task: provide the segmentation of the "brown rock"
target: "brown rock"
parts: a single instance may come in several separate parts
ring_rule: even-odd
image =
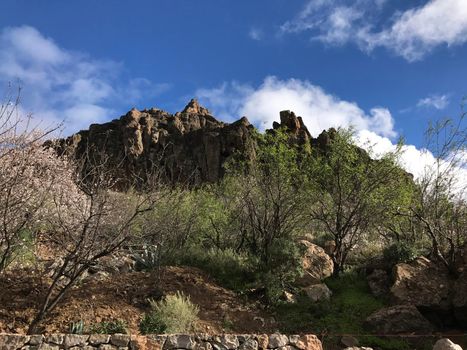
[[[302,267],[304,271],[304,275],[297,280],[296,283],[301,286],[308,286],[314,284],[318,284],[324,279],[332,275],[334,266],[331,258],[325,253],[324,249],[310,242],[305,240],[301,240],[300,243],[305,249],[305,251],[302,260]]]
[[[397,303],[406,304],[410,304],[421,307],[436,308],[450,308],[450,303],[449,296],[451,283],[447,269],[440,266],[423,257],[420,257],[409,263],[401,263],[396,265],[393,270],[393,278],[394,282],[390,289],[391,296]]]
[[[377,333],[382,334],[416,333],[421,334],[426,334],[432,332],[432,325],[423,316],[414,305],[398,305],[395,306],[384,308],[375,312],[368,317],[365,322],[367,328]]]

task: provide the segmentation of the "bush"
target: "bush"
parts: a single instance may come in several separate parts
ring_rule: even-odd
[[[151,301],[151,311],[145,314],[140,324],[140,330],[143,334],[160,333],[180,333],[189,332],[193,330],[198,319],[199,308],[191,302],[189,298],[178,291],[175,295],[168,295],[160,301]]]
[[[122,320],[116,320],[114,321],[107,321],[96,323],[91,325],[88,331],[91,334],[117,334],[115,333],[123,334],[127,334],[128,332],[126,323]]]
[[[398,263],[405,262],[415,259],[418,255],[418,251],[414,246],[409,244],[405,242],[396,242],[387,247],[383,251],[383,256],[386,263],[392,266]]]
[[[231,290],[240,291],[247,289],[249,285],[255,281],[254,275],[256,262],[255,258],[244,253],[237,253],[231,249],[227,249],[221,250],[213,248],[208,250],[198,247],[194,247],[184,251],[180,251],[173,259],[172,263],[179,265],[184,265],[197,267],[208,273],[212,277],[221,285]]]

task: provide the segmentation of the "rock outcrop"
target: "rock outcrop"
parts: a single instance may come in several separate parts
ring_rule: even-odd
[[[244,160],[252,159],[255,155],[256,142],[253,134],[254,129],[245,116],[233,123],[225,123],[218,120],[193,98],[182,111],[172,114],[156,108],[141,110],[133,109],[119,118],[103,124],[91,124],[88,130],[83,130],[65,139],[58,140],[53,146],[61,153],[67,153],[90,162],[105,163],[119,184],[123,187],[137,179],[144,181],[149,174],[153,174],[155,170],[171,183],[197,184],[218,181],[224,174],[224,164],[233,157],[238,157]],[[332,131],[328,132],[324,131],[318,138],[313,139],[304,124],[302,118],[289,111],[281,111],[280,116],[280,123],[274,122],[272,132],[280,128],[289,134],[291,143],[297,144],[308,151],[312,147],[326,147],[332,137]]]

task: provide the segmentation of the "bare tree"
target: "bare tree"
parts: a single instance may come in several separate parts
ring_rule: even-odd
[[[407,213],[403,213],[418,224],[431,242],[431,255],[447,267],[452,274],[457,275],[456,265],[459,258],[459,252],[467,243],[467,181],[465,177],[467,173],[467,114],[462,103],[461,113],[458,119],[443,119],[430,125],[426,133],[427,139],[427,148],[431,151],[434,157],[434,162],[426,166],[423,173],[417,181],[418,189],[414,202]]]
[[[13,88],[9,85],[4,101],[0,106],[0,273],[9,265],[23,248],[26,235],[31,235],[31,230],[39,209],[41,209],[56,178],[61,175],[62,162],[56,159],[51,151],[44,149],[41,145],[44,140],[54,129],[42,131],[32,125],[30,116],[23,117],[19,111],[20,95],[20,89],[13,93]]]
[[[56,263],[50,282],[39,309],[29,328],[28,333],[33,334],[37,332],[41,321],[52,311],[84,273],[100,259],[111,254],[120,248],[133,237],[135,220],[142,214],[153,209],[154,205],[159,201],[162,192],[158,186],[158,178],[154,176],[154,181],[148,180],[147,191],[141,188],[139,192],[117,192],[113,190],[116,181],[111,175],[113,170],[104,162],[105,157],[100,154],[96,156],[97,151],[89,150],[84,157],[100,159],[101,163],[97,164],[95,160],[81,159],[78,163],[78,169],[76,163],[68,162],[68,176],[61,179],[50,194],[49,201],[42,207],[40,220],[48,230],[39,236],[42,243],[52,248],[56,254]],[[92,163],[93,167],[88,166]]]

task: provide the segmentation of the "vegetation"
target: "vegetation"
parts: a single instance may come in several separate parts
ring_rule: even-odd
[[[0,275],[17,262],[36,262],[37,249],[45,247],[53,252],[55,260],[49,271],[39,265],[41,284],[35,287],[43,291],[37,311],[29,326],[29,333],[38,332],[41,323],[69,293],[91,267],[119,250],[130,249],[138,270],[157,272],[165,265],[188,265],[202,269],[224,286],[240,293],[254,292],[277,314],[283,325],[283,331],[290,333],[311,330],[322,334],[363,333],[363,321],[368,315],[385,305],[385,301],[372,297],[364,278],[350,271],[359,263],[351,254],[373,254],[385,260],[388,266],[409,261],[422,254],[429,254],[456,275],[460,253],[466,244],[467,208],[464,179],[458,179],[457,170],[466,168],[466,149],[465,112],[457,121],[446,120],[433,125],[428,129],[428,146],[434,155],[434,163],[419,177],[414,179],[399,166],[402,147],[375,160],[355,144],[352,130],[332,129],[328,132],[329,140],[323,147],[301,147],[292,141],[288,130],[279,128],[264,134],[255,134],[255,158],[247,161],[234,157],[226,167],[224,178],[218,183],[189,188],[182,186],[169,186],[161,180],[158,173],[146,174],[147,186],[138,184],[128,191],[117,191],[115,182],[107,168],[105,156],[89,148],[85,159],[72,160],[64,156],[58,157],[53,149],[43,146],[48,132],[18,127],[25,122],[16,116],[17,104],[9,102],[0,108]],[[285,291],[295,290],[294,282],[303,274],[299,239],[310,233],[313,240],[332,241],[330,255],[334,263],[334,276],[326,282],[334,294],[330,302],[314,303],[302,295],[294,305],[279,301]],[[187,332],[194,329],[199,309],[185,295],[178,293],[150,303],[152,308],[142,319],[140,329],[142,333]],[[127,332],[124,321],[112,321],[91,325],[88,331],[96,333]],[[408,347],[404,342],[367,338],[360,343],[388,349],[403,349]],[[70,332],[82,333],[85,328],[82,322],[71,325]],[[225,328],[231,328],[230,320],[225,320]]]
[[[197,317],[199,310],[197,306],[192,303],[188,297],[178,291],[175,295],[166,295],[161,301],[151,301],[151,311],[145,314],[140,324],[140,330],[143,334],[158,333],[179,333],[190,332],[194,330],[198,317]]]

